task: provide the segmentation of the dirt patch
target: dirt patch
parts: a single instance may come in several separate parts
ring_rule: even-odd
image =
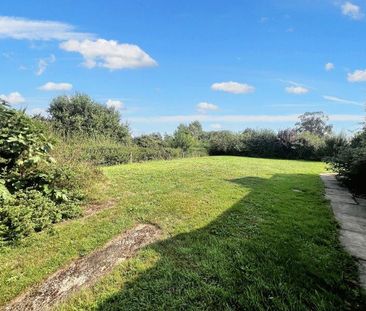
[[[100,203],[99,202],[97,203],[90,204],[86,206],[83,212],[83,217],[88,217],[102,210],[112,208],[116,206],[117,201],[115,200],[108,200],[108,201]]]
[[[89,286],[121,262],[131,257],[141,248],[157,240],[161,234],[161,230],[156,226],[148,224],[140,224],[118,236],[106,244],[102,249],[98,250],[83,258],[79,259],[63,269],[58,271],[43,282],[43,283],[17,298],[8,305],[4,310],[48,310],[53,306],[66,298],[72,293],[82,288]]]

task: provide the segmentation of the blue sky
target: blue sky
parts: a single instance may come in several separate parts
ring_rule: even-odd
[[[337,131],[351,132],[359,128],[363,117],[366,98],[366,0],[339,1],[329,0],[273,0],[240,1],[236,0],[185,0],[130,0],[56,1],[2,0],[0,6],[0,95],[11,102],[14,107],[27,109],[30,113],[44,112],[52,99],[58,95],[85,92],[99,102],[119,109],[123,120],[128,122],[135,135],[151,132],[172,132],[177,125],[197,119],[203,122],[205,130],[218,129],[241,130],[247,127],[281,129],[293,125],[298,115],[306,111],[323,111],[329,114]]]

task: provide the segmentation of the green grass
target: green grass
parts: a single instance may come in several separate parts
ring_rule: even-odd
[[[0,249],[0,305],[4,304],[31,285],[35,284],[60,267],[102,245],[113,236],[137,223],[155,222],[163,229],[164,239],[144,249],[134,258],[125,262],[91,288],[82,291],[58,308],[64,310],[297,310],[350,310],[361,309],[362,298],[357,282],[357,271],[354,261],[343,251],[338,242],[336,226],[328,204],[323,197],[323,186],[318,175],[325,168],[322,163],[229,157],[207,157],[116,166],[104,169],[111,185],[106,195],[117,200],[117,206],[85,219],[74,220],[57,226],[52,233],[42,233],[26,239],[20,246]]]

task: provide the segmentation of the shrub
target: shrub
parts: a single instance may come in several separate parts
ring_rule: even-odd
[[[276,158],[281,157],[281,146],[278,138],[276,134],[271,130],[258,130],[246,129],[240,136],[240,138],[242,149],[240,153],[245,156],[258,157],[263,157]]]
[[[64,166],[56,164],[50,153],[52,146],[50,139],[45,136],[43,132],[45,128],[39,121],[33,120],[24,114],[24,112],[11,109],[3,103],[0,103],[0,231],[1,241],[12,241],[23,237],[34,231],[39,231],[62,219],[74,217],[80,214],[80,209],[77,204],[82,196],[74,183],[76,179],[71,170]]]
[[[332,169],[338,173],[340,178],[354,191],[358,193],[366,194],[366,129],[354,136],[354,138],[348,143],[340,147],[338,152],[335,156],[328,158],[328,162],[331,165]]]
[[[37,124],[28,117],[23,112],[8,108],[3,102],[0,106],[0,175],[5,181],[7,188],[12,191],[18,190],[27,186],[22,183],[28,172],[41,163],[49,163],[53,160],[50,156],[49,152],[52,148],[52,146],[41,131]],[[17,174],[22,180],[15,180],[4,178],[10,174]]]
[[[296,159],[316,160],[320,160],[324,157],[323,151],[325,146],[325,142],[324,138],[318,136],[310,132],[303,132],[298,134],[296,138],[294,146]]]
[[[164,140],[160,133],[154,133],[152,134],[146,135],[142,135],[134,138],[133,140],[134,144],[140,147],[147,148],[153,148],[157,149],[167,147],[168,145]]]
[[[210,155],[239,155],[242,151],[240,139],[238,134],[233,133],[229,131],[217,131],[209,134],[208,141],[208,151]]]
[[[72,202],[66,202],[59,204],[57,204],[49,198],[44,196],[41,192],[34,190],[17,191],[11,198],[5,199],[0,199],[0,240],[2,244],[18,240],[34,232],[38,232],[48,228],[51,224],[56,223],[66,218],[73,218],[79,216],[81,211],[79,206]]]

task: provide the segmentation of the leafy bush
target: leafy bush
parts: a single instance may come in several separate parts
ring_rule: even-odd
[[[295,153],[295,159],[317,160],[321,160],[324,156],[323,152],[325,147],[325,139],[310,132],[303,132],[298,134],[295,141],[294,145]]]
[[[39,231],[62,219],[71,218],[80,214],[80,209],[77,204],[82,196],[78,189],[74,186],[75,177],[67,167],[56,163],[50,154],[53,146],[43,132],[44,128],[39,122],[28,117],[22,112],[10,108],[4,103],[0,103],[0,238],[3,242],[19,239],[35,231]]]
[[[157,149],[161,148],[168,147],[168,144],[159,133],[155,133],[147,135],[142,135],[134,138],[133,141],[134,144],[140,147],[147,148],[153,148]]]
[[[332,157],[328,158],[328,162],[329,162],[333,170],[337,172],[342,180],[353,190],[358,193],[366,194],[366,129],[354,136],[354,137],[351,141],[344,145],[339,148],[339,152]]]
[[[0,177],[4,179],[6,186],[10,191],[14,191],[26,188],[27,184],[26,177],[30,170],[42,163],[50,163],[54,160],[50,156],[49,152],[52,148],[52,146],[43,134],[37,124],[28,117],[23,112],[8,108],[4,103],[0,103]],[[12,175],[17,175],[19,179],[8,178]]]
[[[242,148],[240,154],[247,156],[256,157],[279,158],[282,154],[281,149],[281,145],[277,136],[276,133],[271,130],[259,130],[247,129],[240,135],[240,139]]]
[[[9,242],[18,240],[32,233],[41,231],[49,227],[52,223],[56,223],[64,219],[73,218],[79,216],[81,212],[80,207],[74,203],[70,202],[66,202],[58,205],[49,198],[44,196],[41,192],[34,190],[17,191],[12,198],[4,199],[0,199],[0,243],[3,244]]]
[[[208,151],[210,155],[240,155],[242,149],[240,146],[241,144],[239,135],[228,131],[217,131],[209,134],[208,141]]]

